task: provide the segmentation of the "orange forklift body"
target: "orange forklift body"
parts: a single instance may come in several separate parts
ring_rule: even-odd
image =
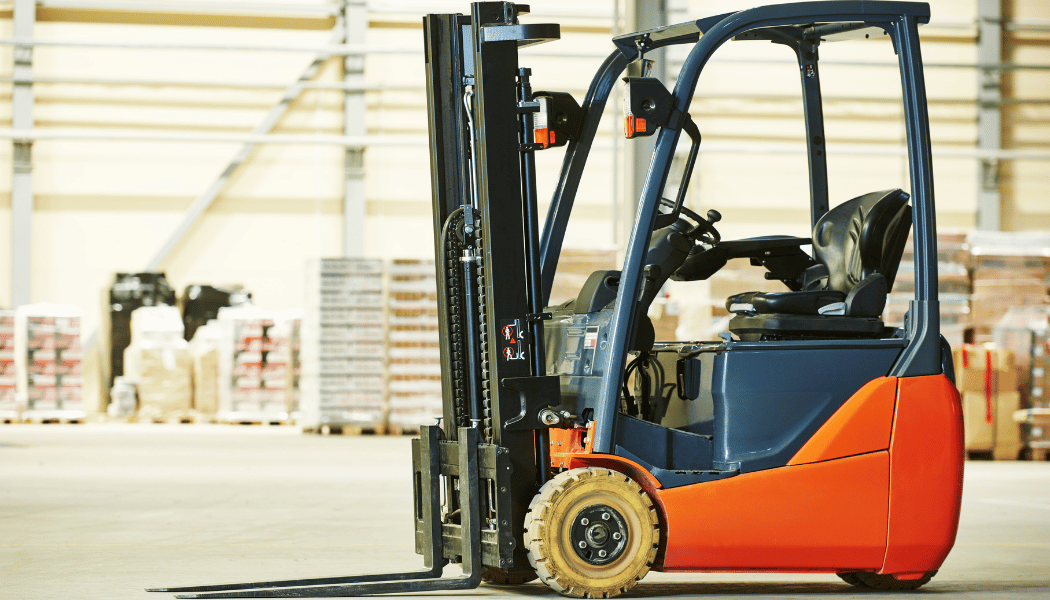
[[[954,544],[961,500],[963,461],[963,429],[958,391],[943,374],[908,378],[880,377],[859,390],[819,429],[786,466],[722,480],[666,489],[641,466],[620,456],[590,454],[583,442],[585,430],[568,431],[552,439],[553,466],[611,468],[635,479],[653,498],[665,528],[666,549],[653,569],[670,572],[739,571],[766,572],[827,572],[872,571],[894,575],[903,580],[938,569]]]

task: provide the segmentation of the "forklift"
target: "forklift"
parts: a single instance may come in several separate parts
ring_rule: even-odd
[[[581,103],[565,92],[533,91],[530,69],[519,66],[519,49],[560,38],[558,25],[522,23],[528,6],[506,2],[475,2],[469,14],[430,14],[424,20],[435,245],[440,308],[443,418],[412,442],[415,544],[425,568],[411,572],[159,589],[185,598],[330,597],[471,589],[483,582],[513,586],[537,579],[567,597],[611,597],[629,591],[648,571],[830,573],[859,588],[910,591],[930,581],[955,543],[962,493],[963,430],[949,347],[939,331],[936,236],[929,126],[917,27],[931,18],[927,3],[837,0],[760,7],[618,36]],[[775,236],[723,241],[716,209],[702,215],[686,207],[686,190],[702,140],[689,110],[699,76],[714,52],[727,42],[765,42],[787,47],[799,67],[809,169],[811,237]],[[820,45],[873,36],[889,36],[899,64],[910,179],[899,188],[873,191],[830,205],[819,67]],[[594,271],[574,299],[548,307],[558,260],[581,178],[610,93],[623,84],[625,136],[657,138],[621,269]],[[657,341],[647,310],[667,281],[701,281],[741,258],[784,285],[783,292],[742,292],[727,298],[728,330],[713,341]],[[890,326],[881,318],[910,233],[914,246],[915,290],[902,327]],[[538,222],[536,152],[563,147],[565,155],[545,223]],[[673,90],[648,75],[646,53],[673,45],[691,45]],[[679,140],[690,147],[678,191],[664,199]],[[441,577],[450,562],[461,566],[462,576]]]

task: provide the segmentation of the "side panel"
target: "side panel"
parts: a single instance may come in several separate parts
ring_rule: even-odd
[[[663,571],[741,570],[804,571],[875,570],[882,564],[885,555],[889,476],[889,455],[885,451],[814,464],[775,469],[742,475],[729,479],[657,491],[667,519],[667,543]]]
[[[743,473],[784,466],[845,402],[870,381],[886,376],[902,349],[899,340],[864,341],[842,343],[758,342],[751,344],[737,343],[715,358],[713,371],[714,427],[713,468],[721,470],[738,470]]]
[[[944,374],[900,379],[897,408],[890,448],[891,466],[888,538],[886,556],[880,572],[895,574],[921,573],[938,569],[953,546],[957,532],[962,492],[964,451],[963,444],[963,423],[958,392]]]
[[[883,377],[868,383],[855,394],[813,435],[787,465],[797,465],[817,462],[888,449],[892,427],[897,390],[897,378]]]

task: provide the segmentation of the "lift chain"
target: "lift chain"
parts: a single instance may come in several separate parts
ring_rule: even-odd
[[[452,368],[451,379],[453,400],[454,428],[470,426],[469,394],[468,389],[466,361],[466,335],[462,269],[460,257],[463,246],[457,233],[462,224],[462,214],[451,225],[445,243],[445,260],[447,304],[450,324],[450,363]]]
[[[478,323],[480,334],[479,352],[481,357],[480,369],[483,422],[482,423],[483,431],[482,440],[493,440],[493,423],[490,372],[488,359],[489,355],[489,346],[487,322],[488,318],[486,304],[486,265],[484,259],[484,240],[480,228],[475,232],[476,238],[477,273],[478,299]]]

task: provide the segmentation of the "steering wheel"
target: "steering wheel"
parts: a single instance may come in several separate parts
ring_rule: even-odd
[[[714,224],[722,219],[719,212],[713,209],[709,210],[706,219],[684,205],[678,208],[678,212],[693,221],[696,224],[683,233],[693,241],[712,246],[720,242],[720,233],[715,229]],[[666,198],[661,198],[661,205],[673,211],[675,203]],[[662,217],[667,217],[672,213],[662,213]]]
[[[684,234],[700,243],[713,246],[719,243],[721,238],[720,234],[713,225],[721,219],[720,213],[714,209],[710,209],[707,213],[707,218],[702,217],[698,214],[685,206],[681,206],[679,211],[697,224]]]

